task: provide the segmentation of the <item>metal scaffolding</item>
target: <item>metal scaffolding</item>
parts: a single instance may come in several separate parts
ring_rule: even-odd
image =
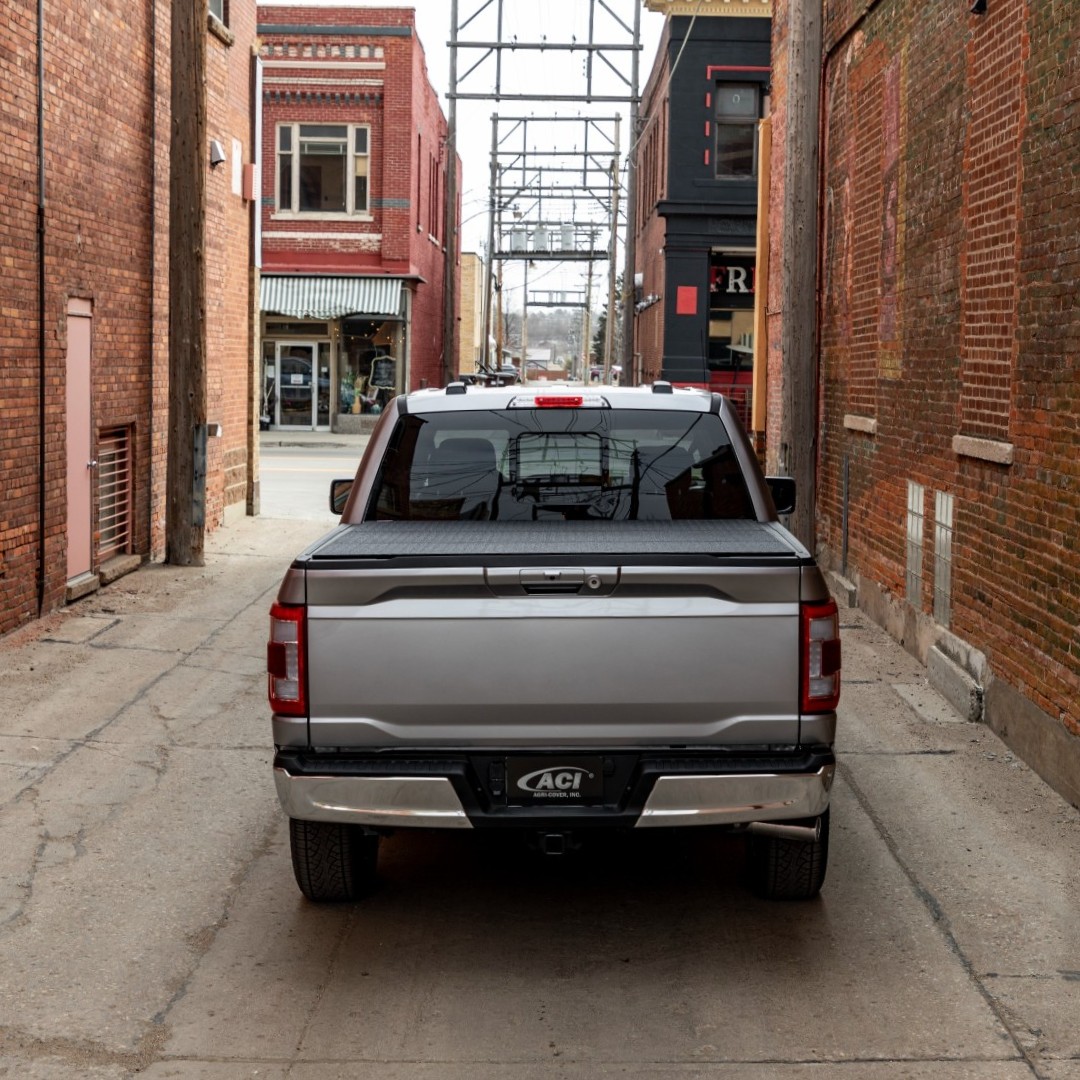
[[[631,132],[636,131],[639,102],[640,0],[548,0],[543,15],[558,26],[560,38],[522,29],[520,0],[452,0],[450,49],[449,134],[451,161],[456,151],[458,101],[573,103],[586,106],[585,114],[554,113],[546,116],[493,114],[488,206],[489,222],[482,323],[483,329],[482,364],[492,367],[490,351],[495,265],[517,260],[526,266],[523,327],[530,307],[552,306],[550,289],[530,300],[526,273],[530,263],[587,263],[590,283],[583,300],[561,306],[584,308],[586,358],[593,263],[609,263],[609,313],[604,367],[611,368],[619,235],[622,229],[625,258],[624,283],[633,281],[636,174],[628,158],[625,194],[620,191],[620,115],[594,115],[592,105],[618,102],[629,105]],[[447,187],[447,220],[455,220],[457,193]],[[538,81],[532,61],[539,57],[544,61],[545,73]],[[448,311],[455,286],[448,268]],[[632,335],[624,332],[624,348],[632,348]],[[511,7],[518,21],[507,19]]]

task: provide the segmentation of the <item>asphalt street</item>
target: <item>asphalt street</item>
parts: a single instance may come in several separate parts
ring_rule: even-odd
[[[610,838],[563,857],[540,856],[509,838],[400,832],[384,843],[378,892],[355,905],[315,906],[303,900],[293,883],[286,825],[274,795],[264,670],[267,612],[289,557],[324,530],[324,519],[283,513],[238,521],[209,536],[204,568],[147,567],[0,642],[0,909],[0,1076],[36,1080],[183,1080],[383,1078],[390,1080],[813,1078],[965,1080],[1080,1080],[1080,817],[984,727],[963,722],[927,685],[923,668],[856,609],[843,609],[844,685],[830,870],[822,896],[809,904],[769,904],[746,890],[739,841],[708,831]],[[273,448],[263,443],[263,510],[295,501],[280,488],[296,479],[324,507],[327,484],[356,446],[339,458],[327,444]]]

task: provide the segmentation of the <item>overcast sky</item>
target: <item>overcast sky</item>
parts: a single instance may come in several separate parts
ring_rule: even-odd
[[[486,240],[486,208],[488,196],[492,114],[527,116],[588,114],[591,107],[579,103],[483,101],[458,100],[458,151],[463,163],[463,218],[468,219],[462,228],[465,249],[475,249]],[[587,40],[590,5],[586,0],[504,0],[503,40],[519,39],[534,41],[545,35],[550,42],[568,42],[572,36]],[[585,84],[582,72],[584,53],[503,53],[503,91],[530,92],[538,85],[549,87],[555,93],[583,92]],[[439,94],[444,112],[448,112],[451,0],[404,0],[386,5],[415,8],[417,31],[425,50],[431,81]],[[459,0],[459,24],[477,14],[477,18],[458,34],[461,40],[494,40],[497,4],[494,0],[485,9],[484,0]],[[458,63],[459,92],[483,92],[494,87],[494,57],[487,59],[470,75],[465,74],[481,57],[480,51],[460,49]],[[643,86],[652,65],[664,18],[642,8],[639,86]],[[594,40],[629,45],[631,38],[598,3],[594,7]],[[625,89],[600,60],[594,61],[594,91],[615,94]],[[623,116],[623,149],[627,146],[630,107],[625,103],[599,103],[591,108],[592,115]],[[607,0],[607,6],[631,28],[635,0]],[[630,54],[611,52],[607,56],[630,76]]]

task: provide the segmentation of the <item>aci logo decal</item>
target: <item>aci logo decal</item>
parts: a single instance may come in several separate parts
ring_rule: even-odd
[[[517,785],[521,790],[537,795],[547,795],[553,797],[574,797],[579,792],[583,777],[591,779],[596,775],[583,768],[572,766],[551,766],[522,776],[517,781]]]

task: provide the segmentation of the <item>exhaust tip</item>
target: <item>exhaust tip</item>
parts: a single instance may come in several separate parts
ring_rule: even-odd
[[[819,841],[821,836],[821,818],[816,818],[812,826],[807,826],[768,822],[751,822],[746,829],[752,834],[808,843]]]

